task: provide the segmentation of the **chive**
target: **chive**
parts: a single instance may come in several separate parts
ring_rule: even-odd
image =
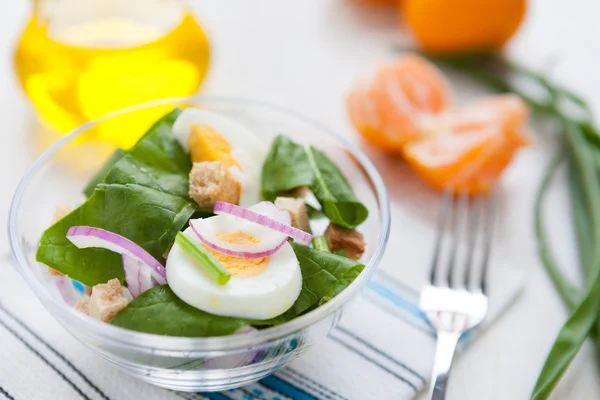
[[[191,239],[185,234],[178,231],[175,241],[178,246],[190,257],[199,264],[206,274],[216,283],[220,285],[224,285],[229,281],[231,274],[207,251],[200,245]]]
[[[583,273],[586,278],[591,279],[593,268],[591,260],[594,245],[591,233],[592,229],[590,225],[592,221],[586,208],[586,203],[584,199],[584,191],[583,184],[579,175],[579,172],[571,159],[568,166],[568,185],[571,204],[571,212],[573,221],[581,268]]]
[[[560,152],[551,162],[544,176],[536,197],[535,204],[535,235],[540,258],[546,270],[557,290],[571,310],[575,308],[579,301],[579,296],[577,291],[574,286],[569,283],[565,276],[561,273],[551,249],[542,220],[543,215],[542,208],[544,199],[553,177],[564,159],[564,155]]]
[[[313,247],[318,250],[326,252],[330,252],[330,251],[326,238],[323,236],[314,236],[312,240]]]

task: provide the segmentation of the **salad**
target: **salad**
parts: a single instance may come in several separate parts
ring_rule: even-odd
[[[356,228],[368,217],[368,210],[358,199],[336,164],[317,148],[298,144],[284,136],[277,136],[269,148],[245,126],[225,116],[197,108],[174,109],[158,120],[130,151],[117,150],[100,169],[83,190],[88,199],[75,209],[59,217],[42,235],[35,258],[53,274],[64,275],[84,285],[85,291],[73,306],[89,317],[127,329],[162,335],[193,337],[221,336],[285,323],[324,304],[349,286],[365,267],[359,261],[366,248],[363,236]],[[328,219],[327,228],[319,235],[312,231],[310,219]]]

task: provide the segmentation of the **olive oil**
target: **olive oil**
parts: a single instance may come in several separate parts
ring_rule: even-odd
[[[52,129],[61,133],[67,132],[87,121],[101,117],[112,111],[154,99],[190,95],[197,91],[207,70],[209,61],[209,46],[203,30],[195,18],[185,9],[178,15],[169,14],[170,23],[158,24],[150,18],[127,18],[113,15],[97,18],[68,18],[45,20],[35,13],[26,26],[18,43],[15,56],[15,70],[21,84],[43,123]],[[161,113],[165,113],[169,108],[154,108],[150,111],[119,118],[119,123],[103,123],[96,130],[96,135],[99,139],[111,141],[124,148],[130,147],[157,117]],[[142,15],[146,10],[138,10]]]

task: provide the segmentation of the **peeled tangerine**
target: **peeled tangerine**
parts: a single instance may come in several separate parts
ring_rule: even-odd
[[[466,191],[472,194],[487,191],[493,186],[518,149],[529,143],[523,133],[528,113],[527,106],[518,96],[507,94],[487,97],[462,108],[449,107],[448,92],[441,72],[421,57],[408,54],[381,68],[369,86],[360,86],[351,93],[348,99],[348,107],[351,120],[357,129],[368,142],[385,151],[403,154],[407,161],[424,180],[438,188],[452,187],[456,192]]]
[[[391,153],[400,153],[407,142],[419,138],[423,133],[421,128],[422,124],[448,107],[449,103],[449,92],[443,75],[437,68],[420,56],[409,54],[383,66],[377,73],[370,82],[360,85],[351,92],[348,98],[348,111],[353,124],[368,142],[381,149]]]
[[[482,99],[462,109],[450,110],[443,113],[428,129],[428,134],[424,139],[407,144],[404,149],[405,158],[418,174],[435,187],[442,188],[451,185],[457,193],[463,191],[473,194],[490,190],[509,163],[518,149],[528,144],[528,139],[522,134],[527,116],[527,107],[521,99],[515,95],[505,94]]]

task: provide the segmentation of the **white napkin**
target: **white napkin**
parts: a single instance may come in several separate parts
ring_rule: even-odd
[[[155,387],[128,376],[93,354],[71,336],[49,315],[12,266],[6,256],[0,281],[0,399],[33,400],[60,400],[81,399],[90,400],[153,399],[280,400],[290,399],[359,400],[411,399],[426,386],[433,359],[435,335],[418,308],[418,289],[409,286],[387,272],[378,271],[363,292],[346,310],[337,328],[302,357],[274,375],[242,388],[220,393],[178,393]],[[490,310],[484,324],[462,339],[464,346],[484,330],[516,296],[523,283],[522,274],[517,269],[495,264],[490,272]]]

